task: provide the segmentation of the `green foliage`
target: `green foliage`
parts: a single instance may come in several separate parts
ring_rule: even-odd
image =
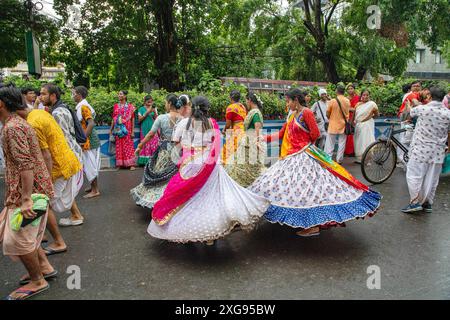
[[[52,20],[41,14],[33,14],[34,21],[32,25],[27,19],[28,15],[27,11],[22,1],[16,0],[2,0],[0,8],[0,68],[5,67],[12,67],[16,66],[18,62],[26,60],[25,40],[25,34],[31,26],[40,44],[41,48],[41,58],[46,62],[52,64],[56,62],[55,44],[58,39],[58,33],[57,24]]]
[[[181,92],[175,92],[176,95],[187,94],[192,97],[199,95],[203,95],[209,99],[211,106],[210,115],[214,118],[220,121],[224,121],[226,108],[230,103],[229,93],[233,90],[240,90],[242,98],[241,102],[245,104],[245,97],[247,93],[247,88],[242,85],[237,85],[233,83],[225,83],[225,85],[218,85],[217,80],[211,79],[209,75],[205,75],[203,87],[192,90]],[[384,84],[364,82],[356,82],[358,94],[364,89],[368,89],[371,95],[371,99],[377,103],[382,116],[395,116],[401,104],[403,95],[402,89],[403,85],[411,83],[413,79],[408,79],[400,78],[395,81]],[[118,102],[116,91],[111,92],[104,88],[90,88],[88,99],[95,109],[97,113],[96,121],[100,125],[109,125],[111,121],[111,117],[114,104]],[[264,118],[270,120],[275,120],[284,119],[286,114],[285,109],[285,101],[279,94],[275,94],[263,92],[259,94],[263,103],[263,110]],[[27,81],[15,76],[5,78],[6,83],[10,82],[14,83],[17,87],[23,87],[30,86],[36,89],[40,88],[43,82],[35,79],[31,79]],[[151,95],[160,114],[165,112],[165,99],[169,92],[163,89],[161,90],[152,90]],[[141,92],[131,89],[128,94],[128,102],[132,104],[137,108],[143,105],[144,98],[148,93]],[[71,90],[64,86],[64,79],[60,78],[54,82],[63,88],[63,92],[62,100],[71,107],[75,107],[75,103],[72,98],[71,94]],[[447,91],[450,89],[449,83],[445,81],[422,81],[423,87],[428,87],[432,85],[438,85]],[[311,104],[319,99],[318,91],[320,87],[315,87],[308,90],[312,97]],[[336,85],[329,83],[326,89],[331,97],[335,97]]]

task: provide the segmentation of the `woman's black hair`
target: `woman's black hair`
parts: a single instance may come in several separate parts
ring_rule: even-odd
[[[364,92],[367,92],[369,95],[369,97],[371,93],[369,89],[365,88],[363,89],[362,90],[360,94],[360,98],[359,101],[362,101],[362,96]]]
[[[297,100],[302,106],[306,106],[305,95],[306,94],[299,89],[297,88],[291,88],[286,94],[286,96],[292,100]]]
[[[212,129],[209,117],[210,102],[209,101],[206,97],[202,96],[196,96],[192,101],[192,110],[193,108],[192,114],[188,121],[188,123],[186,129],[187,131],[190,127],[192,122],[192,119],[194,119],[202,122],[202,128],[203,132],[208,131],[206,130]]]
[[[405,84],[404,86],[403,84],[402,90],[404,94],[408,93],[411,89],[411,84]]]
[[[183,94],[178,97],[176,105],[177,109],[180,109],[188,104],[190,100],[190,98],[187,94]]]
[[[246,98],[256,104],[261,111],[263,108],[263,104],[259,96],[258,96],[254,93],[253,92],[249,92],[246,96]]]
[[[78,86],[74,88],[75,92],[80,95],[83,99],[87,99],[86,98],[88,95],[88,89],[84,86]]]
[[[144,105],[147,101],[152,100],[153,100],[153,99],[151,95],[148,95],[144,97]]]
[[[236,90],[233,90],[232,92],[231,90],[230,97],[233,101],[234,102],[236,103],[240,101],[241,97],[241,95],[240,91]]]
[[[30,92],[35,92],[35,90],[33,88],[29,87],[25,87],[21,89],[21,93],[24,95],[28,94]]]
[[[171,104],[173,108],[178,109],[176,110],[180,109],[177,105],[178,97],[174,94],[168,94],[166,97],[166,101],[170,103]]]
[[[15,112],[18,110],[23,110],[27,107],[24,103],[21,91],[12,84],[7,84],[9,85],[0,85],[0,100],[5,104],[6,108],[9,112]]]
[[[122,92],[123,94],[124,96],[125,94],[125,99],[127,102],[128,98],[127,100],[128,91],[126,90],[120,90],[119,93]]]

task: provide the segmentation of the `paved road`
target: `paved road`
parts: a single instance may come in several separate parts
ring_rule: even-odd
[[[450,178],[441,179],[433,214],[405,215],[398,211],[409,200],[403,172],[399,169],[388,182],[375,188],[384,195],[380,212],[373,218],[348,223],[346,228],[336,228],[324,232],[320,237],[307,239],[297,237],[292,228],[263,223],[252,233],[237,232],[222,240],[214,248],[201,245],[177,245],[151,238],[145,231],[151,218],[148,211],[134,205],[128,193],[129,189],[140,182],[142,171],[101,172],[102,197],[95,200],[79,200],[79,205],[87,219],[84,226],[62,230],[69,247],[68,253],[51,257],[51,261],[62,275],[51,283],[51,289],[35,299],[329,299],[450,299]],[[0,256],[0,297],[16,288],[16,281],[24,272],[22,266]],[[371,264],[381,267],[381,290],[369,290],[366,285],[367,269]],[[80,290],[67,290],[67,268],[72,265],[80,266],[82,278]],[[360,168],[348,161],[346,166],[360,179]],[[0,197],[4,195],[4,181],[0,180]]]

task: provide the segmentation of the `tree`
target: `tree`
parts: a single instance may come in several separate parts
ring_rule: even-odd
[[[55,44],[58,39],[57,26],[56,22],[44,16],[33,11],[33,23],[29,22],[29,18],[28,13],[23,1],[15,0],[2,0],[0,14],[0,67],[12,67],[16,66],[18,62],[26,60],[25,36],[26,31],[32,29],[40,43],[41,47],[41,58],[46,62],[50,64],[55,63]]]

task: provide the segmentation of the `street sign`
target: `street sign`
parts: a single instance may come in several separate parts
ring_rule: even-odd
[[[26,45],[27,59],[29,74],[34,75],[40,76],[42,74],[42,70],[39,44],[32,31],[28,31],[25,36],[26,40]]]

